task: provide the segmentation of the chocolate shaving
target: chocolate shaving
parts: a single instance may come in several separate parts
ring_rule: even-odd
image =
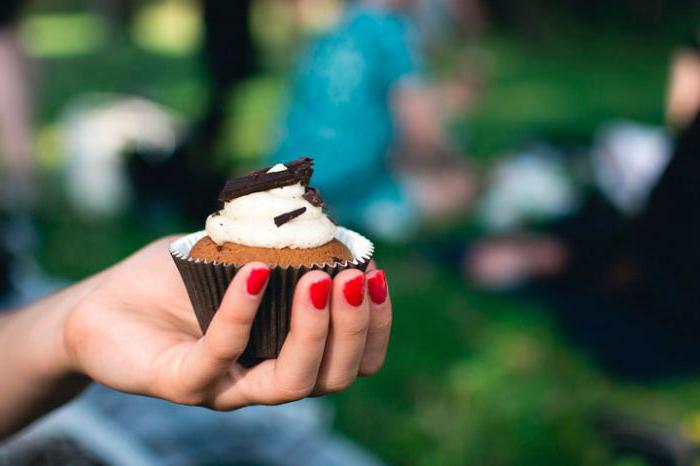
[[[306,191],[302,197],[311,204],[316,207],[323,207],[324,203],[323,199],[321,198],[320,194],[316,188],[308,187]]]
[[[246,176],[239,178],[227,181],[223,189],[219,195],[219,201],[223,202],[227,202],[236,198],[253,193],[300,183],[307,187],[313,172],[313,159],[309,158],[301,158],[286,164],[287,170],[270,173],[266,173],[270,168],[254,172]]]
[[[282,214],[274,218],[274,222],[278,228],[279,227],[297,217],[301,215],[307,210],[305,206],[300,208],[293,211]]]
[[[289,162],[284,164],[288,170],[292,171],[301,168],[310,168],[313,164],[314,160],[309,157],[302,157]],[[249,175],[265,174],[275,166],[270,166],[253,172]]]

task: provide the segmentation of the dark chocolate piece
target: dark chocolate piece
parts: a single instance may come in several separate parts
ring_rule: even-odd
[[[309,157],[301,157],[290,162],[282,164],[289,170],[296,170],[300,168],[310,168],[313,164],[314,160]],[[270,166],[253,172],[249,175],[266,174],[274,166]]]
[[[320,194],[316,188],[308,187],[306,191],[302,197],[315,207],[323,207],[324,203],[323,199],[321,198]]]
[[[303,186],[308,186],[309,181],[313,173],[313,159],[309,158],[301,158],[284,165],[288,168],[281,172],[266,173],[270,168],[254,172],[246,176],[239,178],[227,181],[223,189],[219,195],[219,201],[226,202],[239,197],[253,193],[295,184],[301,182]]]
[[[300,208],[293,211],[282,214],[274,218],[274,221],[277,227],[279,227],[293,219],[303,214],[307,210],[305,206]]]

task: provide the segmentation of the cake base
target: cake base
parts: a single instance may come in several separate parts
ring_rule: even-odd
[[[307,249],[298,249],[284,248],[280,249],[251,247],[229,242],[219,246],[210,237],[206,236],[195,244],[190,253],[192,258],[225,264],[243,265],[250,262],[257,261],[263,262],[272,267],[278,266],[285,267],[291,266],[296,267],[338,263],[353,259],[351,252],[343,243],[335,239],[320,247]]]

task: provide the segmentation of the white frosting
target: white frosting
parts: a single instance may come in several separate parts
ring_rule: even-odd
[[[208,217],[206,224],[206,232],[212,240],[220,245],[226,242],[231,242],[253,247],[307,249],[321,246],[334,239],[336,227],[323,212],[322,208],[314,206],[303,198],[305,187],[300,183],[296,184],[254,193],[236,198],[226,203],[221,211]],[[274,222],[274,217],[296,210],[304,206],[307,210],[301,215],[278,227]],[[279,172],[288,169],[282,164],[276,164],[267,173]]]

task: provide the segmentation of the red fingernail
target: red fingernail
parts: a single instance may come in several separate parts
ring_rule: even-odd
[[[354,278],[346,282],[343,289],[343,293],[347,302],[353,306],[357,307],[361,305],[364,299],[364,275],[359,275]]]
[[[377,272],[372,277],[368,279],[368,289],[371,300],[376,304],[382,304],[386,301],[387,295],[387,288],[385,272],[381,270]]]
[[[252,295],[258,295],[261,291],[265,285],[268,279],[270,274],[270,270],[266,268],[259,268],[251,271],[251,272],[247,279],[247,292]]]
[[[330,288],[331,280],[328,278],[326,278],[313,283],[310,287],[310,296],[312,303],[316,309],[320,310],[325,309],[328,303]]]

